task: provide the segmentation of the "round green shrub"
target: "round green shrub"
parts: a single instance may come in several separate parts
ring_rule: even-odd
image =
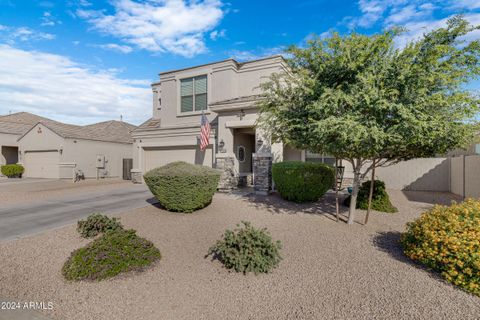
[[[24,172],[24,168],[22,165],[14,164],[8,164],[10,165],[5,165],[1,166],[0,170],[2,174],[10,178],[17,178],[15,177],[21,178],[21,177]]]
[[[86,220],[81,220],[77,222],[77,230],[83,238],[87,238],[94,237],[101,233],[105,233],[106,231],[113,230],[121,229],[122,227],[121,223],[119,222],[117,218],[113,217],[111,218],[107,216],[98,213],[94,213],[89,215]]]
[[[207,206],[212,200],[214,194],[217,188],[220,177],[220,171],[207,167],[199,165],[195,165],[184,162],[173,162],[161,167],[153,169],[148,172],[144,175],[145,182],[160,204],[168,210],[172,211],[189,213]]]
[[[325,164],[312,162],[290,161],[274,163],[272,167],[272,175],[275,186],[281,197],[289,201],[300,202],[316,201],[326,193],[334,184],[334,168]]]
[[[279,251],[281,247],[280,241],[274,242],[271,236],[266,229],[256,229],[252,227],[251,223],[242,221],[243,227],[238,226],[232,231],[227,229],[221,238],[215,245],[210,248],[207,256],[211,255],[222,262],[227,269],[233,269],[237,272],[241,272],[245,273],[249,272],[260,273],[267,273],[273,268],[277,266],[281,259]]]
[[[379,180],[375,180],[373,190],[371,208],[376,211],[390,213],[394,213],[398,211],[396,207],[393,206],[386,191],[385,184],[384,182]],[[370,190],[370,181],[365,181],[361,186],[358,193],[357,200],[356,208],[366,210],[368,209],[368,201]],[[350,206],[350,200],[351,196],[348,196],[344,201],[345,206]]]
[[[469,199],[459,204],[455,203],[450,206],[436,206],[425,212],[416,220],[407,224],[407,231],[402,235],[401,240],[405,254],[410,258],[421,263],[434,270],[439,271],[446,280],[480,297],[480,200]]]
[[[72,252],[62,269],[62,273],[67,280],[100,280],[113,277],[123,272],[134,271],[140,271],[150,265],[161,257],[160,251],[149,241],[143,238],[137,236],[134,230],[128,230],[118,229],[114,231],[109,231],[86,246]]]

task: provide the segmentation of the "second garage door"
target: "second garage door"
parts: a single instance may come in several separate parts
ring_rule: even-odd
[[[212,159],[212,148],[207,148],[203,153],[196,147],[190,147],[192,148],[185,147],[173,148],[145,148],[145,167],[146,171],[150,170],[157,167],[162,166],[171,162],[178,161],[183,161],[194,164],[199,164],[211,167],[213,162]]]
[[[24,176],[32,178],[50,178],[59,179],[59,155],[58,151],[52,151],[30,152],[27,151],[25,154],[24,164],[25,168]]]

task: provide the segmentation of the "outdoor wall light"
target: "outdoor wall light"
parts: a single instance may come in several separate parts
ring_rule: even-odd
[[[257,141],[257,147],[259,148],[263,145],[263,141],[260,137]]]
[[[218,145],[219,149],[220,152],[224,152],[225,143],[224,143],[223,139],[221,139]]]
[[[63,154],[63,146],[60,146],[59,153],[62,154]]]

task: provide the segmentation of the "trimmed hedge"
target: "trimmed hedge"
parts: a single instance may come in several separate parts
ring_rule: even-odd
[[[98,213],[94,213],[89,215],[86,220],[79,220],[77,223],[77,230],[83,238],[87,238],[94,237],[100,234],[110,230],[115,230],[123,228],[121,224],[115,216],[111,218],[107,216]]]
[[[408,257],[425,265],[430,268],[439,272],[448,281],[480,297],[480,200],[469,199],[459,204],[455,203],[450,206],[436,206],[425,212],[415,221],[407,224],[407,231],[402,235],[401,240],[405,253]]]
[[[72,252],[62,269],[63,276],[68,280],[78,281],[81,280],[100,280],[113,277],[120,273],[132,271],[141,271],[145,268],[161,258],[160,251],[149,241],[136,235],[135,230],[128,230],[118,229],[114,231],[109,231],[86,246]]]
[[[217,243],[209,249],[208,255],[212,255],[214,259],[218,259],[224,264],[227,269],[233,269],[237,272],[241,272],[245,273],[249,272],[260,273],[267,273],[273,268],[277,266],[281,259],[279,251],[281,247],[280,241],[273,241],[271,236],[266,229],[256,229],[248,222],[242,221],[243,227],[238,226],[232,231],[227,229],[221,239]]]
[[[311,162],[291,161],[287,161],[273,164],[272,171],[272,175],[275,186],[281,197],[287,200],[297,202],[317,201],[321,197],[334,185],[334,169],[326,164]]]
[[[1,166],[1,170],[0,168],[2,174],[10,178],[19,177],[21,177],[24,172],[24,168],[22,165],[14,164],[8,164],[10,165],[5,165]]]
[[[385,183],[380,180],[375,180],[374,185],[371,208],[376,211],[390,213],[394,213],[398,211],[398,209],[392,205],[385,187]],[[361,186],[357,197],[357,201],[356,208],[366,210],[368,209],[368,201],[370,190],[370,181],[365,181]],[[348,196],[344,201],[344,205],[349,206],[351,196]]]
[[[144,175],[145,182],[152,193],[157,199],[163,207],[170,211],[189,213],[207,206],[211,203],[213,195],[217,189],[220,177],[220,171],[205,166],[189,164],[181,161],[167,164],[167,165],[151,170]]]

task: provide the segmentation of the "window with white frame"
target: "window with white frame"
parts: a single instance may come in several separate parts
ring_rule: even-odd
[[[314,153],[309,151],[306,151],[305,158],[306,161],[317,162],[326,163],[324,164],[334,165],[335,163],[335,157],[329,155],[323,154]]]
[[[206,110],[207,108],[207,75],[200,75],[202,76],[190,77],[192,78],[181,79],[181,86],[180,90],[181,102],[180,110],[182,113]]]

